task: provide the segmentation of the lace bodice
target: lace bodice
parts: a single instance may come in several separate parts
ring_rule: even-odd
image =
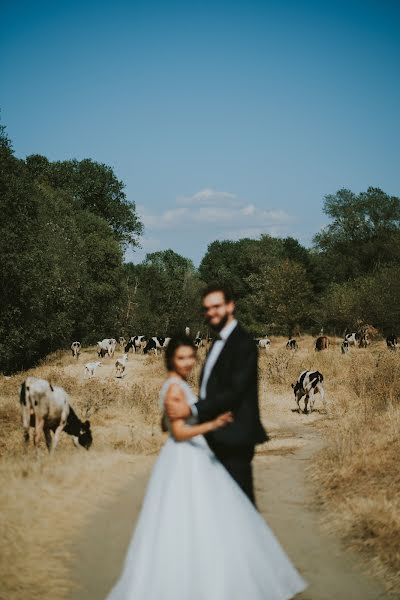
[[[161,410],[165,409],[164,408],[164,403],[167,392],[169,388],[173,383],[178,384],[181,388],[185,395],[186,400],[191,407],[195,403],[199,400],[188,383],[182,379],[176,376],[172,376],[167,379],[164,383],[160,391],[159,402]],[[186,423],[190,424],[194,424],[198,421],[196,417],[192,416],[186,419]],[[169,432],[171,431],[170,426],[170,422],[167,416],[166,421],[168,428]]]

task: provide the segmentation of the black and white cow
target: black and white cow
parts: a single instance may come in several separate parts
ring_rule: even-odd
[[[348,341],[347,340],[343,340],[341,344],[341,350],[342,354],[346,354],[349,350],[350,345]]]
[[[286,344],[286,348],[293,351],[297,350],[298,346],[297,341],[293,338],[289,338]]]
[[[132,336],[129,340],[127,344],[124,349],[124,353],[128,353],[132,347],[135,353],[140,350],[144,350],[144,348],[146,344],[146,338],[143,334],[138,336]]]
[[[393,334],[389,336],[386,339],[387,348],[392,351],[396,351],[398,345],[398,341],[396,336]]]
[[[22,384],[20,390],[20,403],[25,442],[29,443],[29,427],[35,427],[34,441],[36,447],[39,443],[43,432],[49,452],[54,451],[57,446],[62,430],[72,436],[75,446],[82,446],[88,450],[92,443],[92,435],[89,421],[80,421],[70,404],[68,395],[62,387],[52,385],[46,380],[33,377],[28,377]],[[54,433],[53,439],[50,431]]]
[[[267,349],[269,348],[271,344],[271,340],[266,336],[262,337],[264,338],[257,338],[257,344],[259,348],[263,348]]]
[[[74,341],[71,345],[72,356],[77,359],[79,358],[79,356],[81,349],[81,343],[78,341]]]
[[[147,354],[152,351],[157,355],[158,351],[162,352],[162,350],[166,348],[171,338],[167,337],[155,336],[156,337],[151,337],[147,343],[144,349],[144,354]]]
[[[345,334],[344,339],[344,340],[348,342],[349,346],[353,345],[356,346],[358,340],[358,336],[356,332],[352,332],[352,333]]]
[[[323,384],[324,379],[322,374],[318,371],[312,371],[304,370],[299,376],[295,384],[292,384],[292,386],[298,407],[299,413],[301,412],[300,401],[304,396],[304,414],[307,414],[308,410],[308,403],[310,400],[310,412],[312,412],[315,401],[315,394],[319,393],[325,406],[324,394],[325,395]]]
[[[194,344],[196,348],[199,348],[204,346],[205,344],[205,340],[204,340],[200,337],[196,337],[194,340]]]

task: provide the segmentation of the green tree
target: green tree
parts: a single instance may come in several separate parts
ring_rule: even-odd
[[[190,326],[193,331],[201,328],[200,297],[201,282],[192,262],[171,250],[166,250],[146,255],[145,261],[138,265],[129,264],[125,267],[128,288],[127,297],[126,324],[123,329],[129,335],[142,333],[148,335],[168,335],[177,331],[183,331],[186,326]]]
[[[78,204],[68,189],[53,188],[47,179],[39,176],[24,162],[13,155],[11,144],[2,127],[0,134],[0,248],[2,265],[0,272],[0,371],[10,372],[27,367],[51,351],[70,344],[74,337],[85,343],[113,334],[120,323],[124,297],[122,244],[106,219]]]
[[[257,309],[257,321],[264,324],[267,331],[273,326],[276,331],[290,335],[296,325],[301,324],[306,325],[309,320],[312,302],[312,287],[307,278],[307,273],[304,266],[296,262],[286,259],[272,266],[266,265],[258,272],[249,276],[248,281],[252,291],[249,300]]]
[[[400,198],[388,195],[378,188],[369,187],[367,191],[357,195],[346,189],[342,189],[333,195],[326,195],[324,203],[324,211],[332,220],[328,226],[314,237],[315,247],[320,254],[326,271],[330,274],[331,279],[341,282],[372,272],[377,267],[398,262],[400,258]]]
[[[51,162],[41,155],[32,155],[27,157],[26,164],[31,175],[36,181],[49,184],[53,189],[67,191],[78,208],[87,210],[99,216],[109,224],[117,240],[124,245],[137,246],[139,237],[142,232],[143,227],[136,212],[135,203],[127,200],[124,190],[124,185],[122,181],[118,180],[110,166],[86,159],[80,161],[74,160]]]

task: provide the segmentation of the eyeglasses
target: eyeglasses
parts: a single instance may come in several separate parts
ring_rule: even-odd
[[[215,304],[211,306],[205,307],[206,306],[202,306],[202,310],[205,314],[206,313],[220,308],[225,305],[222,303],[218,304]]]

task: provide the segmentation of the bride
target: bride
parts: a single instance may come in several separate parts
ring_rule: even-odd
[[[211,451],[203,435],[230,422],[233,418],[228,412],[213,420],[199,425],[192,419],[171,421],[164,415],[164,421],[169,432],[169,437],[156,462],[150,479],[137,525],[129,546],[121,576],[108,596],[106,600],[242,600],[247,597],[253,600],[289,600],[307,586],[286,555],[262,517],[241,489]],[[170,394],[183,396],[190,405],[198,401],[187,380],[196,361],[195,349],[191,340],[185,336],[171,338],[166,352],[167,378],[160,392],[161,408]]]

